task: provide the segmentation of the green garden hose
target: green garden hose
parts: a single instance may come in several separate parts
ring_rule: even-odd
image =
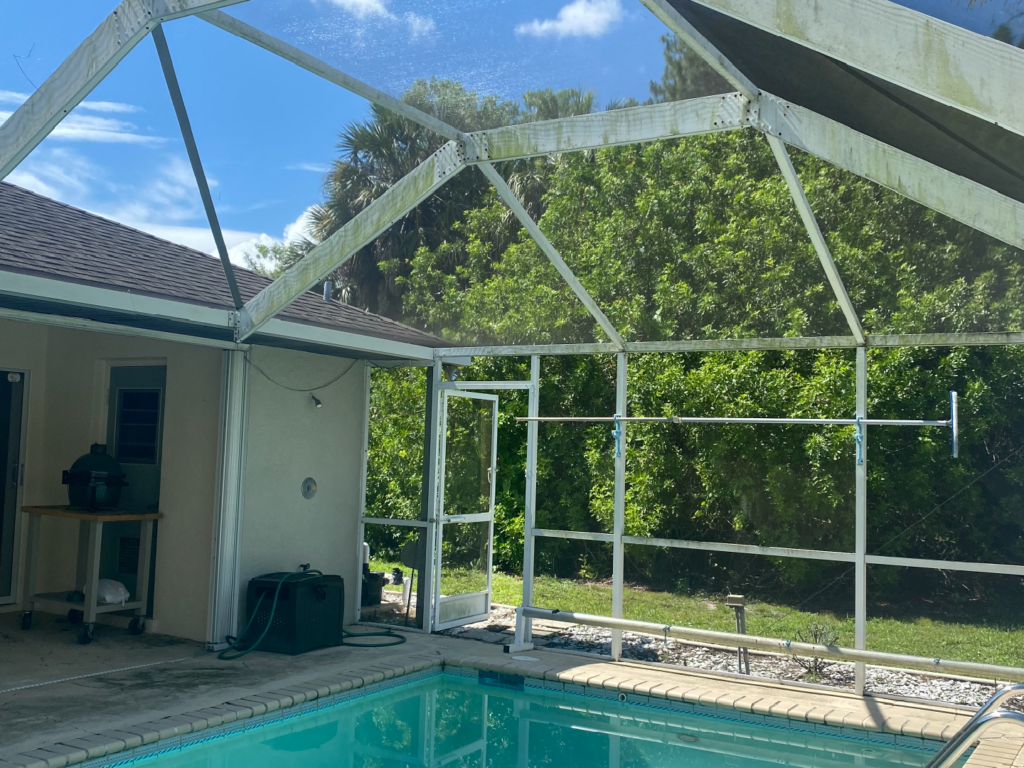
[[[285,573],[278,581],[266,626],[258,639],[249,647],[233,655],[228,655],[233,649],[237,651],[243,639],[248,633],[259,611],[259,607],[267,593],[260,594],[248,623],[238,637],[233,640],[230,645],[218,654],[218,660],[236,660],[241,658],[257,648],[264,638],[272,625],[274,616],[278,602],[280,592],[285,582],[294,577],[303,577],[311,574],[324,576],[322,572],[314,569]],[[401,635],[396,635],[390,630],[379,632],[353,633],[343,629],[342,645],[348,645],[354,647],[385,647],[399,645],[406,642],[406,638]],[[345,642],[345,638],[379,637],[389,637],[391,642],[356,643]]]

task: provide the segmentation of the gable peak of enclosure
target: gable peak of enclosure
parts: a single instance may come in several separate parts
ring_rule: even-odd
[[[6,176],[145,36],[153,37],[232,296],[236,341],[244,341],[458,174],[482,172],[601,329],[608,343],[576,347],[576,351],[666,351],[710,348],[866,346],[941,343],[1016,343],[1015,335],[987,334],[871,338],[864,333],[860,308],[850,298],[791,161],[787,146],[807,152],[1019,249],[1024,242],[1024,103],[1009,97],[1024,80],[1024,51],[884,0],[821,4],[812,0],[641,0],[637,1],[730,84],[731,93],[516,124],[469,132],[394,96],[368,73],[364,82],[304,49],[243,21],[247,9],[271,7],[263,0],[125,0],[0,127],[0,179]],[[756,130],[766,135],[848,328],[848,336],[806,339],[751,339],[636,344],[624,339],[509,187],[496,164],[513,159],[741,129]],[[446,143],[273,282],[243,299],[227,254],[214,205],[162,25],[191,15],[435,132]],[[493,348],[492,354],[506,354],[517,348]]]

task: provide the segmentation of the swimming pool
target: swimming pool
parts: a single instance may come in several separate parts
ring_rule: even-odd
[[[939,742],[896,743],[900,738],[865,732],[852,732],[780,719],[743,715],[721,717],[691,705],[656,707],[619,701],[617,693],[603,697],[551,691],[525,684],[522,678],[459,669],[458,673],[419,674],[416,680],[357,695],[289,717],[267,720],[225,735],[213,735],[189,744],[164,747],[162,752],[147,757],[123,755],[119,763],[155,768],[391,768],[421,766],[512,768],[555,766],[559,768],[662,768],[684,766],[715,768],[754,768],[771,765],[824,768],[853,765],[880,768],[925,765]]]

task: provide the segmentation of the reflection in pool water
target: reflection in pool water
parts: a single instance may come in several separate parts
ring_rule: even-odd
[[[704,768],[755,768],[770,764],[811,768],[923,766],[932,753],[924,748],[898,747],[872,741],[741,722],[583,696],[491,686],[452,675],[435,675],[272,725],[198,744],[137,763],[154,768],[321,768],[385,768],[441,766],[511,768],[550,766],[560,768],[661,768],[671,766],[700,766]]]

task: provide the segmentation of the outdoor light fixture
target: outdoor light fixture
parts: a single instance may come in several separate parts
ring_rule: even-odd
[[[310,396],[316,408],[318,409],[322,408],[322,402],[315,395],[311,393]]]

